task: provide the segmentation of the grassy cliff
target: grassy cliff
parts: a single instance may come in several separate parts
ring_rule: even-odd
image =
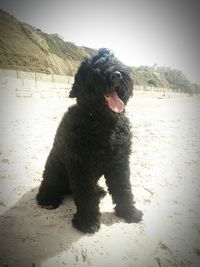
[[[152,86],[155,87],[170,88],[175,91],[179,91],[188,93],[193,94],[199,94],[200,92],[200,85],[195,84],[188,80],[186,76],[179,70],[173,69],[169,67],[155,67],[141,66],[137,68],[133,67],[131,69],[134,81],[136,85]]]
[[[48,34],[28,24],[18,21],[15,17],[0,9],[0,68],[11,69],[17,69],[25,71],[52,73],[64,75],[74,75],[82,59],[87,56],[94,54],[96,50],[86,47],[77,46],[71,42],[65,42],[62,37],[57,34]],[[192,93],[200,93],[200,86],[192,83],[188,80],[182,72],[178,70],[174,70],[170,68],[162,67],[153,68],[153,67],[142,66],[138,68],[130,67],[129,68],[134,79],[135,85],[145,85],[149,86],[171,88],[175,90]]]
[[[48,34],[28,24],[19,22],[16,18],[2,10],[0,10],[0,68],[19,69],[26,71],[30,71],[61,74],[73,75],[77,69],[80,62],[84,57],[95,52],[95,50],[83,47],[79,47],[70,42],[66,42],[56,34]]]

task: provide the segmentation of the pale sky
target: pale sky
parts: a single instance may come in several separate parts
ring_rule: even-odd
[[[0,7],[7,11],[20,20],[28,23],[48,33],[57,33],[63,36],[66,41],[71,41],[78,45],[82,45],[94,48],[107,47],[113,50],[118,58],[126,64],[132,66],[148,65],[151,66],[156,63],[160,66],[169,66],[183,71],[188,78],[192,81],[200,84],[200,0],[194,0],[106,0],[48,0],[0,0]]]

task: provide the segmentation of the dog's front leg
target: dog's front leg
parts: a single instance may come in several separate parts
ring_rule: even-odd
[[[116,204],[115,209],[116,214],[121,217],[125,219],[128,223],[141,221],[143,215],[141,211],[137,209],[134,205],[133,196],[130,181],[130,172],[129,165],[127,164],[118,164],[115,166],[111,164],[113,166],[110,168],[105,173],[105,177],[109,192],[112,195],[113,203]]]
[[[99,192],[97,192],[95,184],[95,175],[93,178],[93,174],[88,171],[89,170],[86,166],[82,166],[74,163],[69,169],[69,173],[70,183],[77,211],[72,220],[73,225],[79,230],[83,232],[89,233],[93,233],[97,231],[100,227],[100,215],[99,208],[100,196]]]

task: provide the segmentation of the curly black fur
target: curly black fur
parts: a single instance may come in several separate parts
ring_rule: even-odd
[[[46,163],[42,181],[37,198],[38,203],[43,207],[50,208],[57,208],[61,202],[65,194],[72,194],[77,208],[77,211],[72,221],[74,226],[81,231],[91,233],[96,231],[100,228],[99,218],[100,220],[99,204],[100,198],[105,195],[104,190],[97,185],[98,179],[104,175],[109,192],[112,196],[116,214],[125,219],[128,223],[141,221],[142,213],[134,207],[133,197],[129,178],[130,174],[129,165],[129,158],[131,151],[131,140],[130,123],[126,116],[122,104],[122,110],[113,111],[108,103],[108,97],[116,93],[125,105],[132,94],[133,87],[133,83],[125,66],[119,61],[114,56],[108,49],[100,49],[96,55],[85,59],[81,64],[75,76],[75,81],[69,96],[77,99],[77,104],[71,107],[65,114],[57,130],[53,146],[49,155]],[[116,110],[120,104],[116,104],[115,106]]]

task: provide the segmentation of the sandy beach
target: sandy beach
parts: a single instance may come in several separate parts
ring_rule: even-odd
[[[137,224],[127,224],[113,213],[113,203],[108,193],[101,202],[100,207],[102,214],[100,231],[94,234],[83,234],[72,227],[71,222],[72,217],[75,212],[75,206],[72,198],[68,196],[57,210],[48,210],[42,209],[36,204],[35,197],[40,183],[45,162],[51,147],[56,130],[63,114],[74,102],[69,99],[45,99],[1,98],[0,103],[0,266],[36,267],[40,266],[53,267],[57,266],[132,267],[148,267],[199,266],[200,256],[200,98],[187,97],[168,99],[146,98],[134,98],[130,101],[126,111],[132,124],[133,138],[132,156],[130,160],[132,189],[138,208],[144,212],[143,221]],[[106,189],[103,176],[99,182]]]

